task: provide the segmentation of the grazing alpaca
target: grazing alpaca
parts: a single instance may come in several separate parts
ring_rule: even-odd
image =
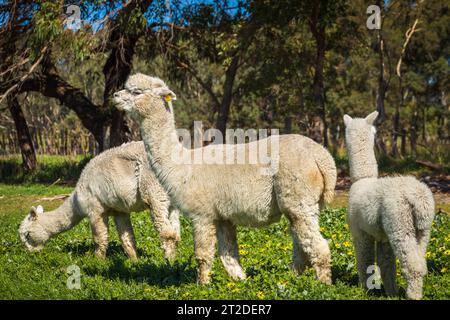
[[[170,202],[168,196],[149,169],[143,142],[131,142],[118,147],[107,150],[90,161],[83,170],[75,189],[59,208],[44,214],[42,206],[32,207],[29,214],[20,225],[19,232],[20,238],[30,251],[41,250],[50,237],[72,228],[86,217],[90,220],[94,240],[96,247],[95,252],[98,257],[105,257],[108,244],[108,219],[110,215],[114,217],[117,229],[125,252],[132,260],[137,259],[135,240],[129,213],[150,208],[152,219],[161,239],[166,258],[171,260],[175,257],[176,244],[179,240],[179,214],[177,210],[171,209],[169,217],[169,210]]]
[[[420,299],[422,295],[423,278],[427,271],[425,255],[430,235],[430,230],[434,216],[434,202],[432,194],[428,187],[413,177],[394,177],[378,178],[378,169],[374,151],[374,139],[376,131],[372,124],[379,113],[373,112],[364,119],[358,118],[353,119],[347,115],[344,116],[346,145],[348,150],[352,184],[349,195],[348,222],[354,241],[360,282],[367,289],[367,268],[375,263],[375,241],[377,251],[376,256],[387,295],[397,295],[395,257],[399,258],[401,267],[407,283],[407,297],[413,299]]]
[[[231,145],[214,144],[203,148],[191,149],[184,148],[179,141],[176,131],[171,103],[167,109],[164,101],[176,96],[162,80],[141,74],[130,76],[123,90],[115,93],[115,101],[119,109],[125,110],[140,123],[141,132],[151,166],[160,182],[171,198],[183,212],[188,212],[193,222],[195,254],[199,267],[199,282],[203,284],[210,282],[210,275],[217,236],[220,259],[230,277],[244,279],[245,274],[240,264],[236,234],[236,225],[260,227],[279,221],[282,212],[286,215],[289,221],[294,244],[293,257],[295,270],[301,274],[308,262],[314,268],[318,279],[324,283],[331,284],[331,258],[327,241],[320,234],[319,221],[320,205],[332,200],[336,179],[336,170],[333,158],[323,147],[310,139],[299,135],[289,135],[275,136],[245,144]],[[173,154],[182,150],[192,160],[198,152],[211,155],[226,163],[224,149],[236,156],[244,149],[246,153],[257,148],[258,143],[268,145],[269,153],[279,138],[279,154],[271,153],[272,161],[278,157],[278,171],[271,174],[263,174],[261,169],[274,164],[230,164],[181,163],[173,158]]]

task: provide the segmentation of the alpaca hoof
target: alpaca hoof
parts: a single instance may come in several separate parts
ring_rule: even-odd
[[[246,280],[247,278],[246,274],[242,271],[240,272],[238,272],[233,274],[229,274],[229,275],[232,279],[239,280]]]
[[[332,283],[331,273],[326,272],[328,273],[327,274],[323,274],[318,276],[318,280],[322,283],[327,285],[331,285]]]
[[[413,300],[421,300],[422,298],[422,293],[414,292],[407,292],[406,295],[408,299]]]
[[[301,276],[304,272],[306,268],[305,266],[297,265],[294,263],[293,263],[289,265],[290,269],[298,276]]]
[[[211,282],[211,278],[208,276],[204,276],[200,275],[198,279],[198,284],[201,285],[205,285],[210,283]]]
[[[175,260],[176,256],[177,241],[172,239],[170,240],[166,240],[164,241],[162,247],[163,245],[164,255],[165,259],[169,261],[169,262],[173,262]]]
[[[136,256],[128,256],[129,259],[132,263],[133,261],[133,263],[138,261],[138,257]]]
[[[106,257],[106,252],[102,251],[96,251],[95,254],[96,257],[100,259],[105,259]]]

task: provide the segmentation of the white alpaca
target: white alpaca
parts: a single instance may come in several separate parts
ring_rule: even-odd
[[[409,176],[378,178],[378,169],[374,151],[374,139],[376,131],[372,124],[379,113],[373,112],[364,119],[360,118],[351,119],[348,115],[344,115],[346,144],[348,151],[352,184],[349,195],[348,222],[355,246],[359,277],[361,283],[366,289],[368,279],[367,268],[375,263],[375,242],[377,261],[387,295],[397,295],[395,257],[399,258],[401,267],[407,283],[407,297],[413,299],[420,299],[422,295],[423,278],[427,271],[425,255],[434,216],[434,200],[431,192],[426,185]]]
[[[28,216],[24,219],[19,228],[20,238],[30,251],[41,250],[50,237],[72,228],[87,216],[90,222],[96,247],[96,256],[105,257],[108,244],[108,217],[113,215],[124,251],[133,260],[137,258],[135,240],[130,218],[130,212],[142,211],[150,207],[152,219],[161,239],[166,258],[173,259],[175,255],[176,244],[179,240],[179,211],[171,208],[169,213],[170,202],[166,192],[162,188],[149,166],[143,142],[131,142],[118,147],[107,150],[94,158],[85,167],[74,190],[61,206],[52,211],[44,213],[42,206],[32,207]]]
[[[175,98],[175,94],[168,88],[162,80],[137,73],[129,78],[123,90],[115,94],[115,101],[119,109],[125,110],[140,123],[141,132],[150,163],[158,179],[172,199],[183,212],[188,212],[193,222],[195,253],[199,268],[199,283],[209,282],[217,235],[219,255],[225,268],[230,277],[244,279],[245,273],[240,265],[236,235],[236,225],[260,227],[279,221],[282,213],[289,219],[294,244],[293,257],[295,271],[302,273],[306,264],[310,263],[315,270],[319,280],[327,284],[331,284],[331,259],[328,243],[320,234],[319,221],[320,205],[332,200],[336,179],[336,170],[333,158],[323,147],[310,139],[299,135],[272,136],[263,140],[237,145],[212,145],[197,149],[184,149],[177,137],[171,103],[167,109],[164,99]],[[244,150],[247,156],[250,150],[258,150],[258,144],[268,146],[272,160],[278,164],[278,170],[270,174],[262,174],[263,170],[275,164],[250,164],[247,159],[246,164],[199,164],[181,163],[172,157],[181,149],[191,159],[195,158],[195,152],[207,154],[226,163],[225,154],[233,151],[236,158]],[[279,153],[271,152],[275,142],[279,142]]]

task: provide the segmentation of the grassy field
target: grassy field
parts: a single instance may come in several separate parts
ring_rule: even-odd
[[[212,284],[203,286],[196,285],[196,265],[193,256],[193,245],[190,222],[182,218],[182,240],[178,249],[177,259],[173,264],[165,263],[157,234],[146,211],[132,215],[140,259],[137,263],[129,262],[123,252],[111,220],[111,239],[107,260],[96,259],[93,252],[94,248],[88,223],[84,221],[73,229],[50,240],[42,252],[34,253],[26,252],[17,235],[17,227],[32,205],[42,204],[47,211],[61,205],[61,200],[43,202],[42,198],[71,192],[72,187],[50,186],[40,184],[20,185],[0,184],[0,232],[2,236],[0,242],[0,299],[387,299],[378,291],[367,293],[357,286],[357,276],[352,242],[345,220],[346,210],[342,207],[343,199],[336,199],[336,208],[325,209],[321,217],[322,232],[329,241],[332,254],[333,274],[333,286],[327,286],[316,282],[312,269],[307,269],[304,275],[298,277],[289,268],[292,246],[286,219],[268,228],[257,230],[240,227],[238,237],[242,262],[249,277],[245,282],[232,281],[226,274],[218,258],[215,259]],[[432,236],[428,250],[428,261],[429,273],[425,278],[424,299],[450,299],[450,217],[444,213],[439,213],[434,222]],[[72,265],[79,266],[81,273],[81,289],[68,289],[67,281],[69,277],[68,268]],[[400,299],[404,299],[405,283],[399,275],[398,282],[403,291]]]

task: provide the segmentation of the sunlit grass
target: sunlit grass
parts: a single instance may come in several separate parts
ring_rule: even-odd
[[[2,236],[0,242],[0,299],[295,299],[387,299],[380,292],[367,293],[357,286],[356,264],[352,241],[345,220],[346,210],[342,208],[326,209],[321,216],[321,232],[329,240],[333,266],[333,286],[327,286],[315,281],[313,269],[307,269],[304,275],[298,277],[290,269],[292,244],[286,219],[265,229],[239,228],[238,237],[242,263],[249,277],[246,281],[234,281],[227,276],[218,258],[214,262],[211,284],[202,286],[196,284],[196,264],[193,255],[193,247],[191,223],[182,217],[182,240],[179,247],[177,260],[171,265],[165,262],[157,235],[146,212],[132,214],[132,220],[136,235],[140,259],[135,264],[128,260],[122,250],[111,220],[111,240],[107,259],[99,260],[94,255],[89,225],[86,220],[73,229],[52,239],[42,252],[30,253],[25,251],[17,236],[17,227],[31,205],[43,204],[46,210],[57,207],[62,201],[42,201],[42,197],[63,193],[69,193],[72,188],[34,184],[29,186],[0,185],[0,232]],[[450,218],[444,214],[437,214],[428,251],[429,273],[425,280],[424,299],[450,299]],[[66,285],[69,275],[66,269],[71,265],[78,265],[81,271],[81,289],[69,290]],[[403,291],[405,284],[400,275],[397,279]]]

